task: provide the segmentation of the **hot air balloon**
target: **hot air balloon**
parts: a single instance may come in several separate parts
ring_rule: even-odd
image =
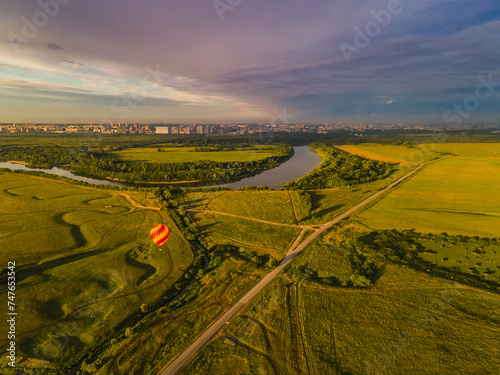
[[[166,243],[170,233],[170,231],[166,226],[162,224],[158,224],[153,227],[150,233],[150,235],[152,239],[160,248]]]

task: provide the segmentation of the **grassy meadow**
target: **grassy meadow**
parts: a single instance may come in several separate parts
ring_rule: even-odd
[[[270,255],[277,259],[282,259],[300,232],[300,229],[292,226],[278,226],[250,220],[214,214],[206,212],[192,213],[195,223],[201,229],[201,233],[206,237],[209,247],[218,244],[227,244],[234,245],[261,255]]]
[[[372,159],[400,164],[388,178],[352,187],[299,191],[235,191],[175,193],[181,219],[205,241],[207,250],[194,246],[201,256],[194,258],[193,251],[165,209],[159,211],[135,207],[122,193],[141,206],[156,207],[160,205],[152,193],[105,190],[74,186],[63,182],[15,173],[0,173],[0,258],[4,269],[9,261],[15,261],[17,277],[16,303],[19,319],[16,332],[20,367],[35,367],[39,374],[57,374],[56,370],[90,347],[80,369],[84,375],[156,374],[214,320],[235,303],[269,271],[269,258],[282,259],[301,231],[310,236],[313,226],[327,223],[352,206],[390,184],[418,164],[441,157],[445,152],[454,155],[429,165],[363,211],[322,234],[205,346],[178,374],[283,374],[495,374],[500,366],[500,297],[491,290],[476,288],[440,277],[428,270],[396,258],[359,240],[384,229],[413,230],[420,233],[449,234],[421,236],[418,256],[422,261],[491,281],[500,278],[500,250],[498,229],[500,225],[500,144],[455,144],[418,145],[414,147],[377,145],[340,146],[341,150]],[[141,148],[115,152],[125,161],[178,162],[206,159],[217,161],[251,161],[273,155],[271,149],[197,153],[193,148],[158,145],[162,150]],[[160,252],[148,236],[150,228],[161,221],[173,231],[167,245]],[[6,350],[8,340],[0,338],[0,350]],[[0,372],[5,371],[6,355],[0,362]],[[366,276],[367,285],[353,283]],[[7,300],[7,288],[3,285],[0,292]]]
[[[209,374],[377,374],[494,374],[500,365],[498,353],[498,337],[500,333],[500,299],[498,295],[434,277],[407,267],[385,262],[374,253],[380,271],[374,285],[369,288],[350,288],[327,285],[318,281],[304,279],[288,272],[283,273],[246,307],[240,315],[236,318],[179,373],[183,375]],[[320,277],[341,277],[352,272],[350,255],[345,246],[338,245],[349,239],[340,231],[334,230],[311,245],[298,258],[292,267],[306,267],[317,272]]]
[[[135,203],[149,207],[156,207],[158,203],[152,194],[137,192],[123,192],[80,187],[54,180],[14,173],[1,173],[0,178],[0,214],[1,253],[3,263],[16,260],[18,314],[24,318],[17,325],[19,367],[36,369],[37,373],[55,373],[84,350],[91,353],[82,365],[82,370],[94,374],[153,374],[214,319],[234,303],[264,276],[268,269],[254,261],[223,252],[205,254],[205,270],[192,276],[188,268],[193,260],[193,253],[165,211],[148,210],[135,207],[122,194],[128,194]],[[194,223],[205,229],[210,245],[233,244],[258,256],[265,261],[270,256],[281,259],[300,232],[300,228],[273,225],[214,215],[205,215]],[[149,229],[159,221],[173,229],[168,245],[160,252],[149,239]],[[179,287],[179,283],[194,276],[194,284],[174,300],[166,300],[159,309],[151,309],[166,293]],[[131,320],[130,316],[144,316],[139,320]],[[6,295],[5,286],[0,292]],[[6,348],[6,340],[0,344]]]
[[[492,157],[463,157],[459,156],[442,160],[428,166],[372,207],[358,216],[363,223],[370,227],[377,229],[393,228],[398,229],[414,229],[418,232],[422,232],[459,234],[475,236],[497,237],[500,224],[500,161]]]
[[[281,224],[307,226],[324,224],[330,221],[353,205],[363,200],[402,176],[407,171],[400,169],[394,172],[387,178],[358,186],[352,187],[340,187],[331,189],[309,190],[304,191],[310,198],[310,205],[306,205],[299,198],[296,191],[230,191],[208,192],[187,192],[177,196],[180,206],[185,209],[204,210],[218,212]]]
[[[432,144],[422,145],[422,146],[434,151],[451,153],[457,156],[477,158],[500,159],[500,143],[436,143]]]
[[[411,148],[405,146],[370,144],[363,144],[359,145],[341,145],[335,147],[341,150],[364,158],[397,164],[401,167],[406,168],[411,168],[423,162],[431,160],[439,155],[427,145],[416,145],[415,147]]]
[[[456,270],[462,273],[469,273],[477,276],[483,279],[500,282],[500,244],[495,238],[495,241],[476,239],[470,240],[466,242],[452,241],[447,241],[440,238],[429,238],[420,242],[426,250],[419,256],[426,261],[444,267]]]
[[[221,192],[197,192],[184,194],[182,202],[188,208],[199,210],[206,210],[226,213],[249,218],[278,223],[292,225],[296,223],[296,218],[294,214],[294,208],[291,203],[291,196],[288,192],[280,191],[223,191]]]
[[[124,197],[114,192],[74,186],[58,181],[15,173],[0,173],[0,259],[5,268],[8,261],[16,261],[16,303],[19,319],[16,328],[20,364],[55,367],[66,362],[83,348],[91,346],[113,333],[117,326],[139,310],[142,304],[153,305],[173,286],[192,262],[193,252],[164,212],[136,208]],[[158,222],[163,222],[173,230],[168,243],[160,252],[149,237],[149,229]],[[133,193],[138,202],[152,202],[151,198],[144,193]],[[0,292],[6,300],[7,290],[4,284]],[[7,342],[4,338],[0,343],[3,351]]]
[[[217,267],[208,267],[205,274],[199,276],[188,292],[181,298],[155,311],[151,311],[142,321],[128,328],[124,336],[111,340],[83,365],[89,374],[103,375],[112,374],[116,375],[127,374],[157,374],[159,370],[196,336],[202,332],[209,324],[246,293],[257,282],[264,276],[265,272],[253,263],[228,256],[222,256],[222,264]]]
[[[418,257],[429,264],[488,280],[498,280],[500,247],[497,240],[500,221],[500,167],[497,144],[438,144],[417,146],[421,150],[399,146],[353,146],[349,151],[365,157],[397,163],[402,167],[410,168],[448,152],[455,156],[431,164],[346,224],[339,225],[315,241],[298,257],[287,271],[283,273],[258,296],[208,345],[181,371],[181,375],[208,374],[432,374],[495,374],[499,367],[500,297],[486,287],[480,289],[433,275],[432,271],[408,265],[395,263],[374,249],[358,248],[352,236],[362,236],[381,229],[413,229],[417,232],[440,234],[423,236],[419,241],[424,250],[419,250]],[[324,191],[308,191],[312,198],[312,213],[324,222],[342,210],[336,201],[349,206],[356,200],[352,190],[330,190]],[[356,259],[377,265],[370,287],[350,287],[326,281],[347,280],[356,272]],[[377,190],[372,183],[360,189],[359,197]]]
[[[196,152],[194,147],[172,147],[159,145],[159,148],[132,148],[121,151],[115,151],[110,153],[123,161],[162,163],[176,163],[189,162],[201,160],[209,160],[217,162],[234,161],[243,162],[260,160],[274,155],[273,150],[275,146],[259,146],[257,150],[244,148],[232,151],[202,152]]]

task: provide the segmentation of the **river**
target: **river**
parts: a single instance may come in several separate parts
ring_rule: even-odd
[[[309,173],[320,164],[322,160],[320,156],[314,152],[310,150],[308,146],[302,146],[298,147],[294,147],[294,155],[289,160],[277,167],[263,172],[257,175],[250,177],[231,183],[220,186],[236,189],[247,186],[267,186],[275,190],[279,190],[284,183],[295,180]]]
[[[127,184],[114,181],[96,179],[78,176],[69,171],[60,168],[54,167],[50,169],[40,169],[28,168],[24,164],[8,162],[0,162],[0,168],[6,168],[12,170],[35,171],[56,175],[79,181],[85,181],[85,182],[97,185],[111,185],[120,187],[127,186]]]
[[[267,186],[276,190],[280,189],[280,185],[298,178],[310,172],[321,162],[321,158],[317,154],[310,150],[308,146],[302,146],[298,147],[294,147],[294,156],[287,161],[274,169],[265,171],[255,176],[246,178],[236,182],[215,186],[229,187],[235,189],[247,186]],[[0,168],[5,168],[13,170],[37,171],[60,176],[97,185],[111,185],[120,187],[133,185],[114,181],[104,180],[78,176],[67,170],[55,167],[48,169],[35,169],[26,167],[24,164],[8,162],[0,162]],[[139,183],[138,186],[144,186]]]

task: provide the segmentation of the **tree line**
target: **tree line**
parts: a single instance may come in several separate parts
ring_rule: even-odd
[[[293,154],[293,148],[288,145],[278,145],[274,151],[274,155],[260,160],[250,161],[230,161],[220,162],[207,160],[173,163],[125,162],[100,150],[87,150],[75,147],[19,146],[4,147],[0,149],[0,160],[26,161],[28,167],[37,168],[50,168],[54,166],[69,166],[69,170],[76,175],[105,179],[112,179],[132,183],[163,182],[193,181],[214,182],[229,182],[240,178],[247,177],[277,166],[290,158]]]
[[[346,153],[328,145],[315,143],[309,147],[321,156],[323,161],[315,170],[299,179],[291,182],[284,186],[289,189],[321,189],[339,186],[347,186],[370,182],[387,177],[393,172],[394,168],[391,163],[387,162],[370,160]]]

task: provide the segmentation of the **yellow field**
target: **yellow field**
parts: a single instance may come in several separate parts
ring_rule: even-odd
[[[500,160],[490,157],[485,158],[469,157],[452,157],[430,165],[385,198],[366,211],[359,215],[363,223],[376,229],[415,229],[419,232],[430,232],[434,233],[447,232],[451,234],[476,235],[494,237],[499,236],[500,220]],[[460,151],[472,153],[473,149],[464,148]],[[484,153],[485,149],[477,152]]]
[[[335,147],[348,153],[356,155],[365,158],[379,161],[383,161],[403,165],[414,165],[416,164],[409,161],[411,152],[407,147],[399,146],[371,145],[344,145]]]
[[[402,167],[411,167],[438,157],[444,152],[466,157],[477,157],[500,158],[500,143],[423,143],[411,148],[404,146],[382,145],[375,144],[345,145],[335,147],[349,153],[369,159],[398,163]]]
[[[500,143],[438,143],[434,144],[425,145],[430,149],[435,150],[439,152],[447,152],[459,155],[465,157],[492,158],[500,159]]]

